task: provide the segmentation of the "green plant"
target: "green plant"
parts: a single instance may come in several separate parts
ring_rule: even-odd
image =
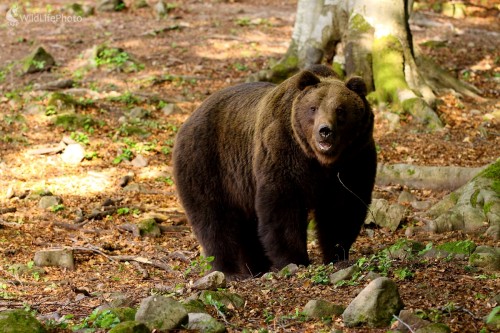
[[[245,65],[240,63],[235,63],[234,66],[235,69],[239,71],[247,71],[248,69],[249,68]]]
[[[73,326],[73,330],[76,331],[76,330],[93,329],[97,328],[100,329],[108,329],[112,328],[117,325],[120,321],[116,314],[109,310],[102,311],[96,308],[88,317],[84,318],[81,323]],[[88,330],[85,332],[91,332],[95,330],[89,331]]]
[[[114,158],[112,163],[115,164],[119,164],[123,161],[125,160],[129,161],[132,160],[133,156],[133,153],[131,149],[127,148],[126,148],[122,150],[122,151],[118,156]]]
[[[111,101],[124,103],[128,105],[129,106],[134,105],[139,103],[139,99],[133,95],[133,93],[129,91],[128,91],[117,97],[110,97],[109,100]]]
[[[161,177],[158,177],[157,180],[165,183],[170,186],[174,185],[174,182],[172,178],[170,177],[172,176],[165,176]]]
[[[500,316],[500,306],[496,306],[496,307],[492,309],[492,310],[488,315],[486,318],[486,323],[489,324],[495,322],[493,321],[498,321],[497,316]]]
[[[65,206],[62,204],[58,204],[53,206],[51,206],[50,209],[52,212],[58,212],[64,210]]]
[[[412,278],[414,275],[414,273],[408,268],[402,268],[394,271],[394,275],[400,280],[404,280]]]
[[[330,281],[329,276],[333,271],[333,266],[334,265],[331,264],[327,265],[320,265],[314,268],[311,273],[312,274],[311,279],[311,281],[316,284],[322,284],[327,285]]]
[[[77,142],[87,145],[89,144],[89,139],[87,134],[80,132],[73,132],[70,134],[70,138]]]
[[[251,24],[251,20],[248,18],[239,18],[235,20],[235,23],[240,26],[249,26]]]
[[[202,276],[203,275],[212,268],[211,262],[213,262],[215,258],[212,256],[204,257],[206,256],[201,256],[195,260],[191,261],[190,265],[189,266],[184,273],[186,277],[194,271],[198,272],[198,275]]]

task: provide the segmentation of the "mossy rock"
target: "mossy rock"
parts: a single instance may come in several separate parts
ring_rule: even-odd
[[[146,237],[158,237],[162,234],[160,228],[154,218],[148,218],[150,219],[145,219],[138,222],[138,226],[141,236]]]
[[[47,332],[40,322],[29,313],[23,310],[8,310],[0,312],[0,332],[5,333],[45,333]]]
[[[51,67],[55,65],[55,60],[43,47],[39,46],[31,52],[27,57],[22,60],[22,70],[24,74],[33,73],[47,70],[51,68]]]
[[[136,321],[128,321],[120,323],[107,332],[109,333],[150,333],[150,331],[148,327],[144,324]]]
[[[416,333],[449,333],[451,332],[450,328],[446,325],[441,323],[433,323],[429,325],[428,325],[417,330]]]
[[[205,305],[201,300],[197,299],[191,300],[189,300],[182,304],[188,313],[207,313],[207,311]]]
[[[77,103],[74,98],[70,95],[58,92],[55,92],[50,94],[47,102],[48,110],[51,108],[55,111],[60,112],[75,113],[75,107]]]
[[[111,308],[105,309],[100,312],[100,314],[106,311],[110,312],[120,320],[120,322],[131,321],[135,320],[135,317],[137,310],[133,308],[127,307],[119,307],[117,308]]]

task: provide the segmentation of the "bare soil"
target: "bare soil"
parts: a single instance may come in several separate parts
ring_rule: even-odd
[[[0,309],[29,307],[40,315],[56,318],[66,315],[74,315],[70,321],[78,322],[118,292],[128,295],[135,305],[143,298],[160,289],[181,301],[194,293],[188,286],[198,277],[200,249],[189,228],[171,181],[171,150],[177,129],[205,98],[216,90],[245,80],[248,75],[266,67],[272,59],[278,59],[288,49],[297,1],[261,0],[228,1],[178,1],[165,18],[157,19],[152,6],[109,13],[99,12],[76,23],[23,22],[12,28],[3,20],[0,27],[0,62],[4,75],[0,83],[0,250]],[[500,108],[500,19],[493,0],[480,4],[468,4],[469,15],[462,19],[449,18],[429,9],[417,11],[419,17],[439,24],[423,26],[412,24],[415,46],[430,40],[440,40],[439,47],[421,46],[421,51],[458,77],[481,88],[485,100],[481,102],[443,91],[436,111],[447,125],[443,131],[431,134],[403,115],[400,128],[389,133],[387,121],[377,116],[375,133],[380,162],[431,165],[481,166],[500,157],[500,123],[484,116]],[[388,275],[397,281],[406,309],[425,311],[434,320],[448,324],[454,332],[479,332],[484,326],[483,318],[498,304],[490,300],[499,293],[498,275],[470,269],[467,260],[439,260],[394,260]],[[310,252],[314,264],[291,277],[271,280],[254,279],[231,283],[229,289],[243,296],[247,302],[243,309],[228,309],[229,332],[268,330],[274,332],[327,332],[336,328],[348,332],[383,332],[387,329],[345,328],[340,317],[329,320],[306,320],[298,314],[309,300],[319,298],[347,306],[364,285],[336,287],[310,282],[320,264],[317,246],[311,237]],[[33,86],[61,78],[74,78],[88,103],[77,106],[77,114],[87,115],[103,124],[69,129],[54,125],[52,116],[29,111],[34,105],[46,110],[49,92],[35,90]],[[477,244],[499,246],[492,238],[455,232],[442,234],[419,233],[405,237],[407,227],[421,225],[418,219],[410,218],[396,232],[370,227],[362,232],[350,253],[353,259],[371,255],[403,238],[437,244],[452,240],[473,240]],[[102,43],[124,49],[145,67],[133,72],[96,68],[82,71],[85,51]],[[64,246],[76,248],[76,270],[46,267],[45,274],[20,275],[11,269],[14,263],[31,263],[37,250]],[[74,138],[88,137],[85,150],[94,156],[75,166],[63,163],[59,154],[32,154],[33,150],[57,144],[72,133]],[[14,64],[39,44],[56,58],[57,66],[46,72],[20,75]],[[157,238],[141,238],[125,227],[152,213],[161,218],[164,232]],[[134,106],[148,110],[148,117],[136,125],[147,131],[149,135],[130,134],[123,130],[123,119]],[[42,0],[26,5],[28,12],[73,14],[66,10],[67,1]],[[171,269],[110,259],[94,251],[97,249],[110,256],[133,256],[159,260]],[[78,217],[101,209],[108,198],[120,207],[104,218],[75,223]],[[39,209],[40,195],[47,191],[63,198],[63,206],[57,211]],[[115,159],[128,150],[149,160],[148,167],[134,167],[127,159],[117,164]],[[423,200],[437,201],[447,193],[407,189]],[[396,200],[403,187],[376,188],[377,195]],[[127,191],[119,185],[125,175],[132,176],[131,184],[140,185],[139,191]],[[401,281],[394,272],[399,268],[409,268],[415,275]],[[167,115],[160,110],[168,101],[177,104],[178,111]],[[54,332],[66,331],[59,327]]]

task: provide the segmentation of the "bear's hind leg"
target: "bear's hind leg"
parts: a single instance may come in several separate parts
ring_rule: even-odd
[[[247,273],[249,277],[257,277],[269,271],[271,267],[271,262],[266,255],[262,244],[258,236],[257,225],[255,221],[245,221],[245,222],[240,239],[241,271]]]
[[[206,206],[202,213],[192,216],[188,216],[191,224],[193,226],[194,232],[203,249],[205,257],[214,257],[212,264],[212,271],[220,271],[228,275],[237,275],[241,274],[240,263],[239,239],[240,232],[237,221],[232,218],[232,214],[222,213],[217,213],[216,210],[207,210]]]

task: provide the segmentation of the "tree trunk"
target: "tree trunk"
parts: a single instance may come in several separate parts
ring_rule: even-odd
[[[333,68],[340,78],[356,75],[362,77],[371,92],[370,100],[383,104],[391,103],[392,110],[406,112],[418,121],[427,125],[428,129],[440,129],[443,124],[432,108],[435,103],[435,95],[426,78],[422,76],[416,61],[408,21],[414,0],[299,0],[294,28],[290,45],[284,57],[269,69],[256,74],[249,80],[281,81],[300,69],[312,64],[317,64],[324,61],[331,62]],[[479,97],[466,86],[454,84],[458,81],[443,71],[433,71],[432,87],[436,88],[436,74],[445,82],[451,82],[469,96]]]

